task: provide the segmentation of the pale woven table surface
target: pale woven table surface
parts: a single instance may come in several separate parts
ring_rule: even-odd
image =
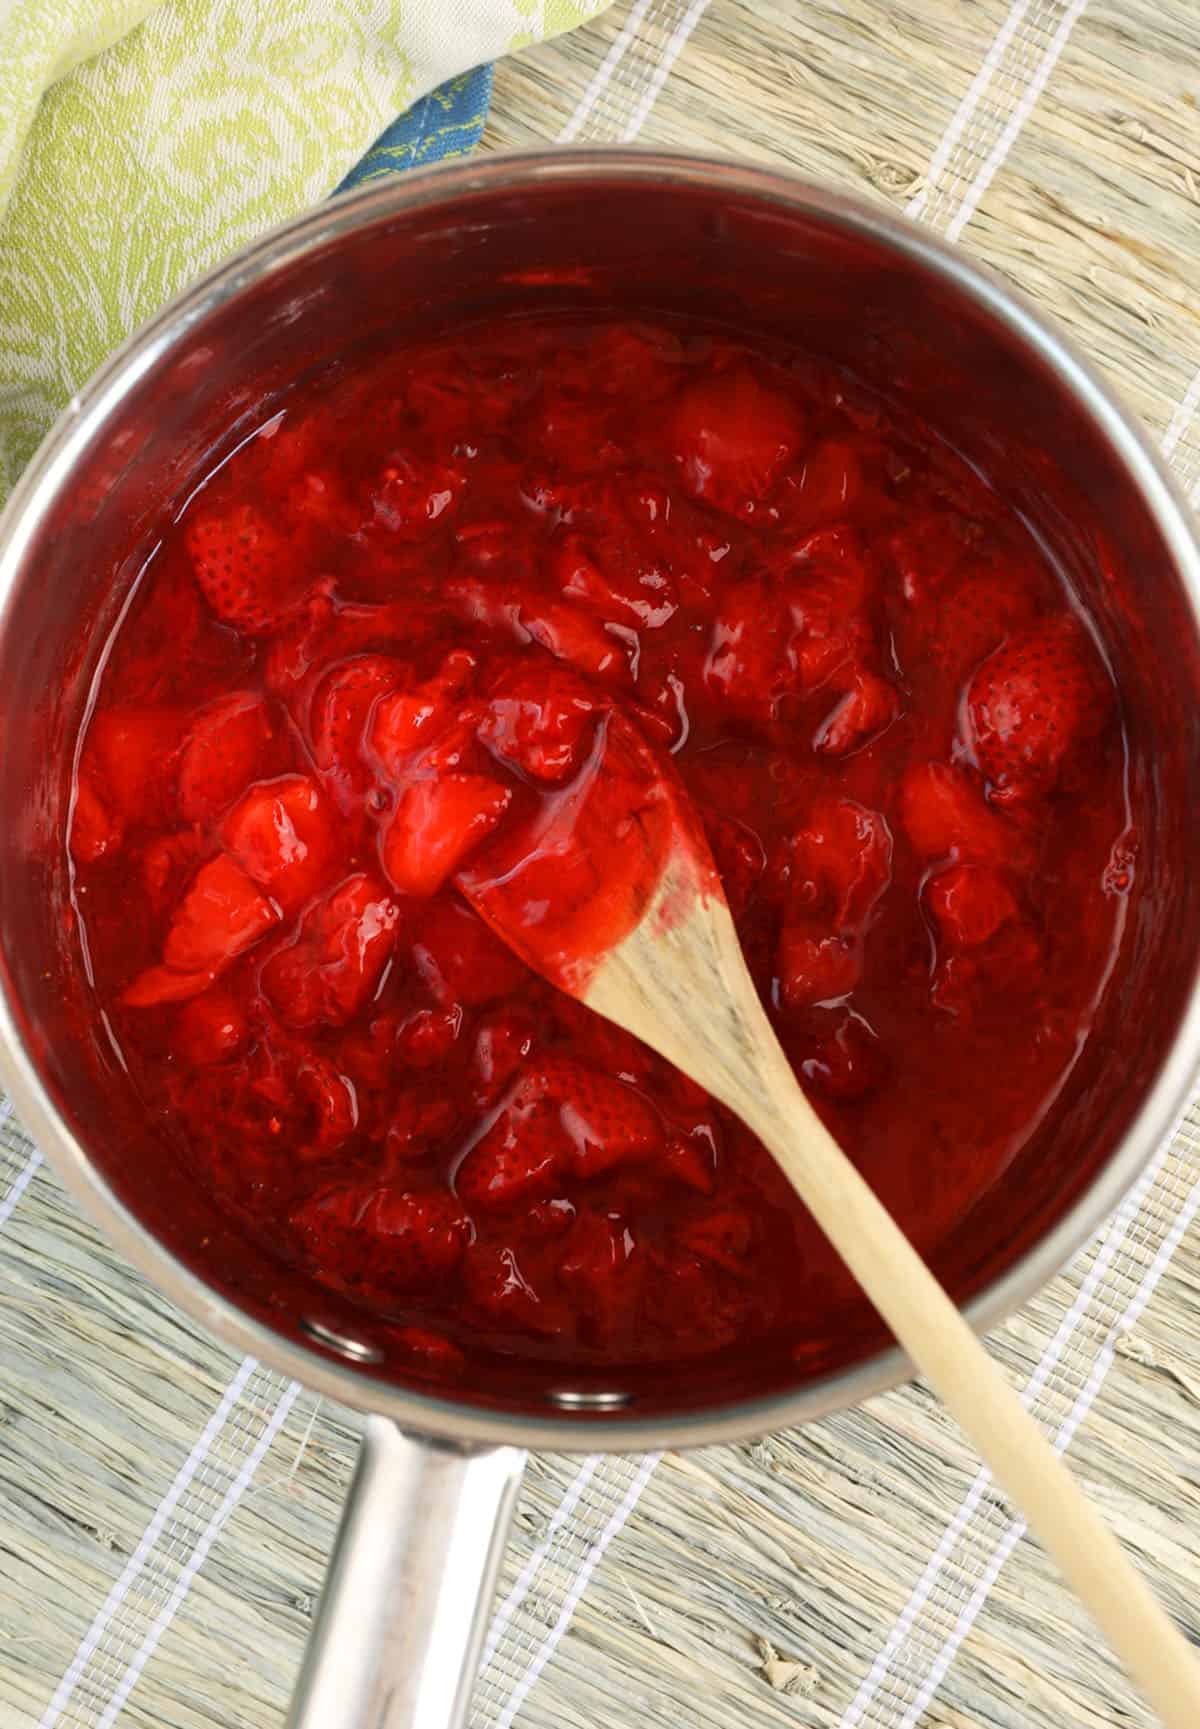
[[[1098,1729],[1153,1721],[925,1390],[914,1385],[798,1433],[679,1458],[531,1461],[476,1702],[473,1729],[739,1729],[751,1725],[819,1725],[827,1729]],[[758,0],[622,0],[590,27],[500,66],[485,149],[627,137],[781,162],[912,212],[1015,280],[1067,325],[1145,419],[1187,487],[1200,492],[1200,18],[1193,0]],[[353,1458],[355,1419],[208,1341],[109,1252],[10,1119],[0,1129],[0,1729],[275,1729],[281,1720]],[[1200,1638],[1200,1232],[1189,1229],[1200,1195],[1200,1129],[1187,1126],[1101,1238],[1032,1306],[996,1334],[992,1344],[1169,1605]]]

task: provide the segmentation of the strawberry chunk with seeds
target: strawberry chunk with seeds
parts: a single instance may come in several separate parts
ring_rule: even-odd
[[[200,711],[186,735],[181,751],[178,781],[179,811],[187,822],[204,822],[220,814],[244,789],[247,784],[275,766],[270,759],[276,739],[266,702],[254,692],[238,692],[218,699]]]
[[[968,673],[1011,635],[1029,627],[1037,611],[1037,591],[1028,574],[1019,569],[984,569],[959,581],[942,599],[936,613],[936,628],[932,641],[926,641],[925,651],[938,666],[951,672]]]
[[[450,772],[437,778],[412,782],[404,789],[382,841],[382,860],[389,879],[402,894],[428,898],[441,888],[479,843],[498,826],[512,798],[512,790],[483,775]]]
[[[538,781],[553,783],[566,779],[578,769],[593,730],[595,716],[605,704],[584,681],[567,668],[552,664],[536,665],[523,662],[503,673],[490,692],[486,712],[477,732],[482,742],[503,760]]]
[[[468,1152],[454,1175],[456,1192],[471,1213],[501,1212],[553,1194],[572,1151],[556,1108],[547,1101],[534,1101],[524,1105],[509,1104]]]
[[[252,503],[202,504],[189,512],[183,533],[198,584],[216,618],[248,635],[269,635],[285,613],[303,597],[305,563],[278,528]]]
[[[668,448],[679,466],[686,489],[694,497],[731,512],[743,512],[764,500],[803,439],[803,427],[798,411],[786,397],[762,385],[749,369],[738,368],[690,383],[681,394],[667,423]]]
[[[328,809],[317,784],[311,777],[293,774],[262,782],[250,788],[226,818],[222,831],[224,843],[258,885],[265,887],[286,912],[296,911],[322,886],[335,859],[336,843]]]
[[[558,1104],[560,1122],[572,1150],[571,1167],[575,1175],[591,1179],[618,1165],[639,1162],[659,1152],[665,1142],[662,1122],[651,1104],[636,1089],[568,1057],[546,1058],[525,1071],[516,1087],[517,1101],[548,1099]]]
[[[1003,802],[1017,802],[1052,791],[1066,762],[1078,747],[1101,732],[1112,706],[1113,694],[1096,651],[1080,625],[1071,617],[1062,617],[1010,638],[980,665],[970,683],[965,700],[967,738],[977,764],[990,785],[993,798]]]
[[[262,967],[262,986],[283,1020],[294,1028],[345,1024],[368,1002],[377,987],[395,943],[400,911],[381,883],[364,873],[356,873],[324,896],[306,911],[293,944],[270,957]]]

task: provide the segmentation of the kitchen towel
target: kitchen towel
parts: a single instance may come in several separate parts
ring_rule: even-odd
[[[64,403],[106,355],[185,283],[263,230],[356,178],[453,154],[477,138],[490,87],[487,63],[602,11],[607,0],[80,0],[0,0],[0,501]],[[397,125],[395,119],[432,91],[438,93]]]

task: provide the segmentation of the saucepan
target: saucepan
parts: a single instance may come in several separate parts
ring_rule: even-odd
[[[175,501],[291,380],[371,335],[405,336],[506,306],[534,311],[600,303],[726,319],[831,357],[938,429],[987,474],[1087,601],[1117,674],[1129,721],[1129,781],[1144,814],[1137,891],[1124,954],[1092,1038],[1037,1136],[933,1254],[934,1267],[980,1330],[1026,1301],[1094,1231],[1139,1174],[1188,1101],[1200,1038],[1200,872],[1192,868],[1195,809],[1200,808],[1200,550],[1186,508],[1142,434],[1072,347],[999,280],[901,218],[778,173],[687,157],[618,151],[538,154],[419,174],[346,196],[278,230],[190,289],[120,351],[70,404],[17,486],[0,523],[0,1070],[21,1115],[70,1189],[133,1264],[201,1325],[289,1377],[371,1416],[291,1716],[296,1729],[447,1729],[463,1720],[526,1449],[664,1449],[731,1440],[807,1422],[900,1382],[908,1370],[868,1307],[813,1317],[807,1334],[677,1372],[557,1365],[486,1353],[451,1391],[413,1379],[370,1314],[250,1244],[153,1137],[94,1012],[71,919],[63,832],[72,745],[102,642]]]

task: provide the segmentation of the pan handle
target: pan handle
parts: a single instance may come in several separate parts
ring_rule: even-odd
[[[467,1450],[406,1436],[389,1420],[372,1416],[366,1422],[363,1442],[287,1722],[289,1729],[459,1729],[465,1723],[499,1568],[525,1462],[525,1452],[513,1447]]]

